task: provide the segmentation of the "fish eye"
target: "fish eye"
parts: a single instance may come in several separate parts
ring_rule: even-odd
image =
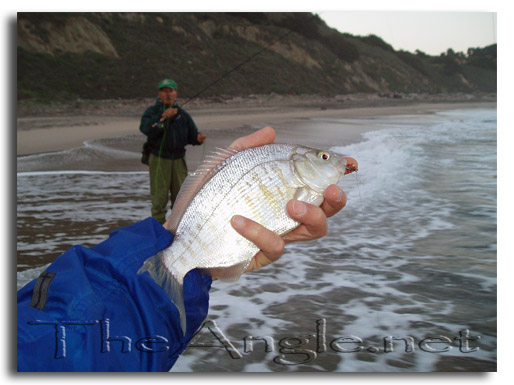
[[[329,160],[330,158],[330,154],[327,152],[319,152],[318,154],[318,158],[321,160]]]

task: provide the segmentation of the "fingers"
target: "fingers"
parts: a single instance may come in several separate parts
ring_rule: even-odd
[[[336,185],[331,185],[324,191],[324,200],[320,207],[325,214],[327,218],[333,216],[343,208],[346,204],[347,199],[345,193]]]
[[[343,191],[335,185],[330,185],[324,193],[325,200],[320,207],[297,200],[292,200],[287,203],[286,208],[289,216],[301,224],[296,229],[282,237],[254,221],[238,215],[234,216],[231,221],[233,228],[241,235],[256,245],[260,250],[253,258],[247,272],[259,269],[279,259],[283,252],[285,244],[296,241],[307,241],[323,237],[328,233],[327,218],[335,214],[345,206],[346,202],[346,196]]]
[[[282,255],[284,248],[284,240],[277,234],[254,221],[236,214],[231,221],[232,225],[237,232],[244,237],[255,244],[263,253],[268,258],[270,263],[278,259]]]
[[[290,233],[286,234],[282,238],[270,230],[251,220],[237,215],[232,218],[232,224],[234,229],[261,249],[265,256],[272,261],[277,259],[282,254],[285,244],[296,241],[306,241],[320,238],[326,235],[328,231],[327,218],[332,216],[342,209],[346,203],[346,196],[343,191],[335,185],[330,185],[325,192],[325,199],[320,207],[300,201],[292,200],[287,203],[286,208],[289,216],[293,219],[300,223],[300,226]]]
[[[331,185],[324,191],[324,200],[320,207],[295,200],[289,201],[286,208],[290,217],[301,224],[295,229],[282,237],[254,221],[238,215],[234,216],[231,221],[233,228],[241,235],[256,245],[260,250],[253,258],[247,271],[256,270],[279,259],[283,252],[286,243],[297,241],[307,241],[323,237],[328,233],[327,218],[333,216],[346,205],[346,195],[337,185]],[[247,136],[235,140],[230,146],[246,149],[272,143],[275,139],[275,131],[270,127],[266,127]],[[358,170],[358,163],[354,158],[344,157],[347,163],[345,175]]]
[[[231,147],[236,147],[244,149],[251,148],[263,145],[272,143],[275,139],[275,132],[273,128],[269,127],[265,127],[247,136],[236,139],[231,145]]]
[[[303,241],[321,238],[327,234],[328,230],[326,219],[327,217],[325,213],[321,208],[301,201],[292,200],[287,203],[286,209],[291,218],[301,223],[299,227],[292,232],[284,236],[283,240],[287,243],[295,241]]]
[[[165,110],[162,115],[163,119],[170,118],[177,114],[178,110],[178,109],[169,108]]]

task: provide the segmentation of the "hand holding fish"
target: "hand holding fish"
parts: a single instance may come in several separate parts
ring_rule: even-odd
[[[186,179],[173,206],[172,214],[163,226],[175,236],[171,245],[146,261],[138,273],[147,272],[166,292],[179,311],[182,330],[186,331],[186,317],[183,296],[183,279],[189,271],[196,268],[212,277],[227,281],[237,281],[242,273],[257,269],[275,261],[280,257],[286,243],[316,239],[327,234],[326,218],[333,215],[343,208],[346,202],[345,193],[335,185],[344,175],[357,169],[357,163],[354,158],[344,157],[334,153],[294,144],[274,144],[275,132],[271,127],[266,127],[250,135],[237,139],[226,149],[220,149],[208,156],[195,172]]]
[[[297,200],[290,200],[286,206],[288,214],[291,218],[301,223],[295,230],[281,237],[272,231],[252,220],[238,215],[234,216],[231,221],[232,225],[237,232],[255,244],[260,250],[253,258],[246,272],[259,269],[278,260],[283,252],[285,244],[298,241],[307,241],[323,237],[327,234],[328,229],[326,219],[336,214],[346,205],[346,194],[336,185],[331,185],[324,191],[324,200],[320,207]],[[272,143],[275,138],[275,131],[270,127],[266,127],[250,135],[238,139],[231,145],[232,147],[249,148]],[[346,156],[347,166],[346,174],[357,170],[358,164],[356,160]]]

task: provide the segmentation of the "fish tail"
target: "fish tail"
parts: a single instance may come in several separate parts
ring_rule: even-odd
[[[175,274],[167,268],[163,261],[161,254],[162,252],[159,253],[147,259],[139,270],[138,274],[148,272],[151,277],[166,293],[177,309],[180,317],[180,324],[184,337],[186,333],[187,322],[183,293],[183,282],[184,276],[179,274]]]

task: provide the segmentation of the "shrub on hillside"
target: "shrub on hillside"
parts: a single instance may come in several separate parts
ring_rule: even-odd
[[[372,34],[364,37],[361,37],[361,39],[364,43],[386,50],[384,51],[394,52],[394,48],[390,45],[385,42],[379,37],[375,35]]]
[[[324,45],[332,51],[336,56],[342,60],[350,63],[358,60],[360,56],[357,47],[346,39],[345,39],[343,35],[336,31],[334,31],[326,37],[325,37],[323,41]]]

